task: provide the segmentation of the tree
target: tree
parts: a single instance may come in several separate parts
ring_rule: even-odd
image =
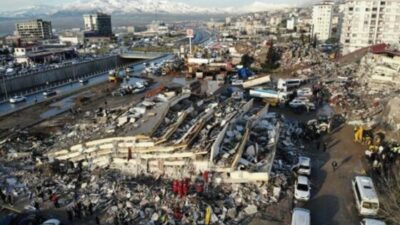
[[[379,198],[380,196],[380,212],[383,217],[389,222],[394,225],[400,225],[400,169],[400,165],[390,165],[392,166],[385,174],[377,175],[375,180],[379,181],[376,184],[377,188],[380,193]]]
[[[270,71],[278,68],[279,66],[278,61],[280,60],[281,56],[281,55],[273,45],[273,43],[271,43],[271,45],[268,51],[265,63],[262,64],[262,68],[266,71]]]
[[[318,39],[316,34],[315,34],[313,39],[313,43],[312,44],[313,48],[316,48],[317,47]]]
[[[247,54],[244,54],[241,59],[241,64],[242,64],[244,68],[249,68],[254,61],[254,58],[251,56]]]

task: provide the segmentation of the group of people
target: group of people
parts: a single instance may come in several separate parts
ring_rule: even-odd
[[[83,204],[82,202],[78,201],[66,210],[68,221],[72,223],[75,219],[80,220],[80,219],[84,219],[85,217],[89,217],[93,216],[95,211],[94,207],[95,207],[93,203],[91,202],[88,203],[90,204]],[[96,224],[100,225],[100,219],[97,215],[95,218],[95,220]]]

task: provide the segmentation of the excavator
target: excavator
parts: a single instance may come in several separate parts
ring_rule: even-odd
[[[367,145],[368,147],[367,151],[370,153],[375,153],[379,151],[379,147],[381,146],[383,141],[385,137],[385,132],[381,130],[376,130],[375,132],[372,128],[364,126],[359,126],[354,128],[354,141],[360,143]]]

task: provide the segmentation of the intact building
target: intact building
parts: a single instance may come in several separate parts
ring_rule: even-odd
[[[91,14],[85,15],[83,16],[84,20],[85,32],[90,33],[92,33],[98,36],[108,37],[112,36],[111,16],[103,13],[97,13],[95,14]]]
[[[53,38],[51,22],[47,21],[44,21],[40,19],[36,19],[38,20],[34,20],[22,22],[16,24],[16,30],[21,38],[22,41],[30,43],[35,42],[41,40],[45,40]]]
[[[361,48],[381,43],[396,44],[400,44],[400,1],[396,0],[353,0],[345,2],[344,15],[340,40],[343,48],[342,53],[343,55]]]
[[[334,3],[329,1],[326,1],[321,3],[313,6],[312,19],[312,31],[313,37],[316,37],[318,41],[325,41],[331,37],[332,27],[332,18],[334,7]]]

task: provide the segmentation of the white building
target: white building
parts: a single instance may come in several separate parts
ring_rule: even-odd
[[[400,43],[400,0],[352,0],[350,1],[346,1],[345,5],[341,36],[340,41],[343,47],[343,55],[361,48],[380,43],[396,44]]]
[[[334,3],[329,1],[326,1],[321,3],[313,6],[312,19],[312,24],[313,28],[312,30],[313,36],[314,36],[320,41],[325,41],[331,37],[332,27],[332,18],[334,7]]]
[[[231,17],[226,17],[225,19],[225,23],[228,24],[230,24],[232,22]]]
[[[286,29],[289,30],[294,30],[296,28],[297,24],[297,17],[293,16],[289,18],[286,23]]]
[[[97,13],[95,14],[88,14],[83,16],[85,29],[86,32],[95,32],[97,35],[102,36],[110,36],[112,35],[112,31],[111,16],[103,13]]]
[[[169,28],[167,24],[163,22],[159,21],[154,21],[147,26],[148,30],[147,31],[149,32],[153,32],[159,34],[165,34],[169,33]]]

